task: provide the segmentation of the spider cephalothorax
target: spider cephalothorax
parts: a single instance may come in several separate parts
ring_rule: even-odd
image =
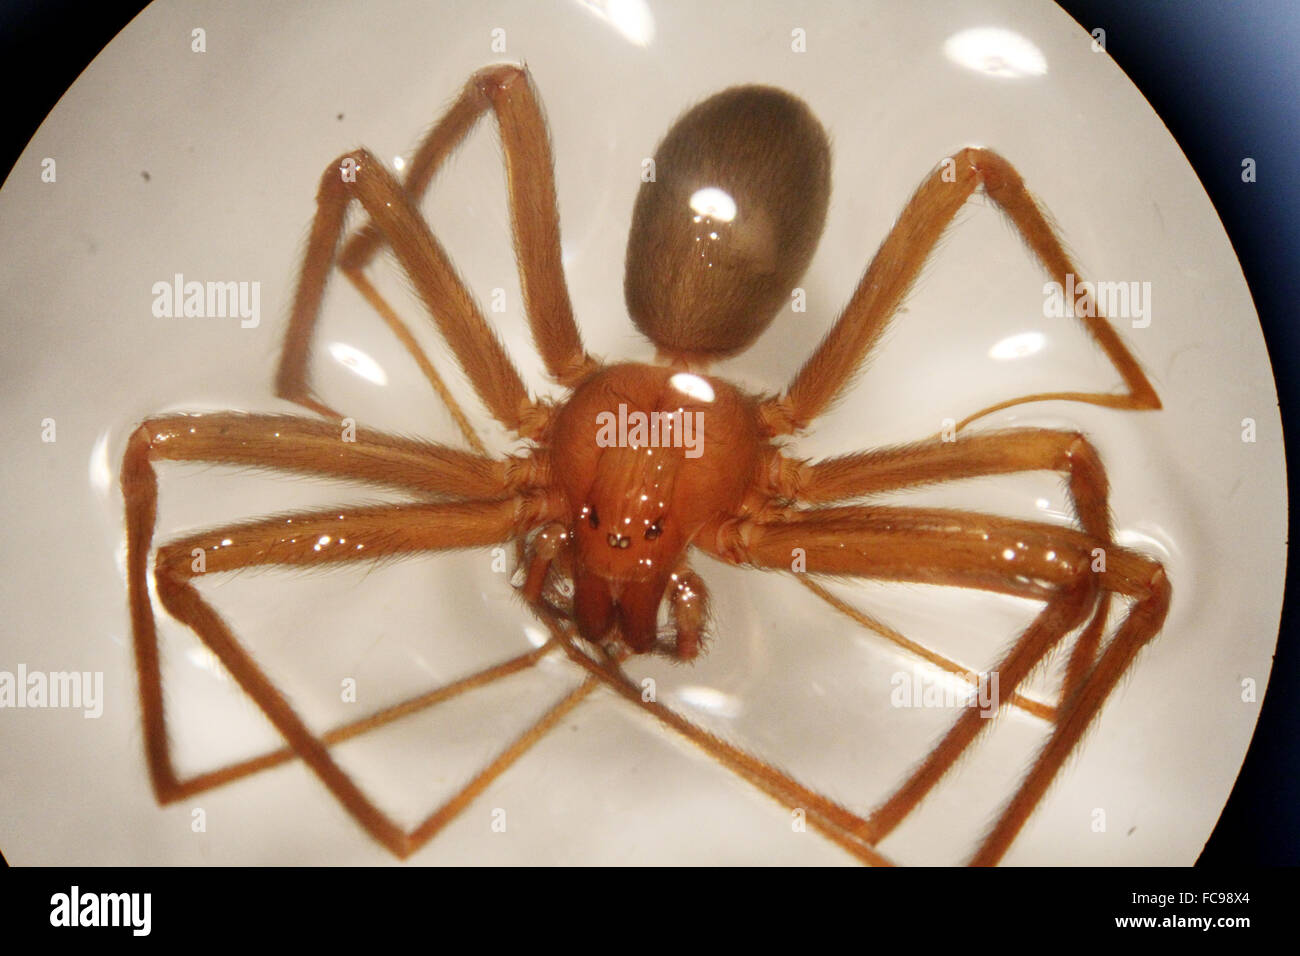
[[[762,489],[767,460],[755,413],[757,403],[724,381],[662,367],[629,364],[606,367],[582,383],[556,416],[548,441],[551,461],[565,463],[555,473],[568,506],[567,524],[572,528],[574,612],[581,636],[597,642],[613,628],[632,651],[645,652],[655,647],[658,610],[664,596],[682,575],[686,547],[702,535],[716,534],[719,523],[740,512],[756,489]],[[700,634],[683,635],[678,647],[679,656],[692,657]]]
[[[662,366],[600,363],[584,347],[564,280],[550,143],[538,98],[525,68],[501,64],[478,72],[418,149],[401,184],[366,150],[352,151],[326,167],[277,377],[276,394],[313,410],[315,417],[243,414],[169,415],[146,420],[132,434],[123,462],[129,592],[149,766],[156,797],[166,803],[295,757],[303,759],[373,837],[402,857],[424,844],[490,782],[598,686],[608,687],[682,733],[859,859],[880,862],[878,846],[942,778],[988,722],[970,708],[893,794],[864,816],[819,795],[780,770],[697,728],[629,683],[609,649],[601,661],[577,646],[576,636],[641,652],[657,649],[657,616],[666,596],[674,635],[664,649],[682,660],[699,654],[708,591],[690,564],[695,550],[729,564],[812,575],[843,575],[981,589],[1038,601],[1043,608],[995,666],[1004,706],[1053,647],[1074,640],[1049,739],[971,861],[998,861],[1137,654],[1161,629],[1172,594],[1161,565],[1113,541],[1104,465],[1081,433],[1032,428],[955,435],[808,462],[787,455],[784,443],[815,421],[844,390],[897,311],[942,233],[977,188],[1006,215],[1049,276],[1056,280],[1079,274],[1012,165],[987,149],[960,149],[923,180],[882,244],[847,305],[782,395],[754,397],[705,369],[746,347],[770,324],[810,261],[826,214],[830,163],[825,133],[802,100],[769,87],[734,87],[689,110],[667,134],[637,197],[626,257],[625,294],[632,321],[657,346]],[[525,558],[523,593],[553,635],[549,643],[436,691],[320,735],[313,733],[195,586],[198,577],[258,565],[307,566],[451,549],[495,548],[510,541]],[[152,573],[159,603],[205,643],[289,742],[286,749],[183,781],[171,766],[149,566],[157,506],[156,461],[166,459],[272,468],[399,489],[411,503],[305,512],[212,529],[159,545]],[[589,675],[486,769],[412,832],[400,829],[336,763],[329,745],[528,667],[553,651],[566,654]],[[499,123],[525,311],[544,366],[569,393],[555,405],[535,400],[416,206],[440,166],[479,118],[490,112]],[[327,280],[336,264],[382,316],[456,414],[471,451],[341,425],[344,417],[312,393],[308,375],[312,337]],[[1042,469],[1064,474],[1078,522],[1074,528],[967,511],[871,505],[861,499],[922,484]],[[382,245],[391,249],[488,412],[524,444],[514,459],[489,457],[407,328],[362,271]],[[1126,384],[1124,393],[1039,392],[967,415],[958,427],[1013,404],[1054,398],[1132,410],[1160,408],[1155,390],[1106,318],[1090,307],[1077,315]],[[545,598],[548,576],[571,576],[574,599],[565,615]],[[370,215],[370,223],[343,243],[345,212],[355,200]],[[1112,630],[1107,623],[1116,596],[1131,605]]]

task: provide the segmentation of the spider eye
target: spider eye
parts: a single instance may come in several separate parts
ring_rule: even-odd
[[[599,520],[597,512],[594,507],[590,507],[589,510],[588,518],[590,525],[593,529],[599,527]]]
[[[645,540],[653,540],[659,537],[662,533],[662,517],[654,522],[645,532]]]

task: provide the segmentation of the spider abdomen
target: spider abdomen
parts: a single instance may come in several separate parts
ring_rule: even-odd
[[[656,150],[653,181],[642,182],[635,207],[626,256],[625,299],[634,324],[666,354],[700,360],[721,358],[743,350],[766,329],[807,267],[820,237],[830,197],[829,144],[824,129],[803,101],[784,91],[760,85],[729,88],[697,105],[675,123]]]

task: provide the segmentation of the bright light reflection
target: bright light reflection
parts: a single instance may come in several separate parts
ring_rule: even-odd
[[[100,434],[93,447],[89,461],[89,480],[93,489],[103,495],[107,494],[112,484],[112,476],[108,456],[108,434],[107,430]]]
[[[679,391],[694,399],[704,402],[712,402],[715,396],[712,388],[706,380],[694,374],[682,372],[673,375],[670,379],[670,384]]]
[[[734,718],[739,716],[743,709],[740,699],[712,688],[700,686],[689,686],[683,688],[674,695],[683,703],[695,709],[726,718]]]
[[[1027,357],[1041,351],[1047,342],[1044,334],[1039,332],[1026,332],[1010,336],[996,343],[989,351],[990,357],[997,360],[1013,360]]]
[[[721,222],[730,222],[735,218],[737,211],[735,200],[725,191],[717,187],[706,187],[698,190],[691,195],[689,202],[690,208],[701,216],[706,216]]]
[[[1134,528],[1122,529],[1117,530],[1114,536],[1116,544],[1154,556],[1163,563],[1169,563],[1173,557],[1174,545],[1164,529],[1157,526],[1148,525],[1155,534]]]
[[[386,386],[388,382],[386,374],[376,361],[365,353],[346,343],[334,342],[329,345],[329,353],[337,362],[360,377],[379,386]]]
[[[1029,40],[1020,34],[1002,28],[986,27],[965,30],[950,36],[944,44],[944,53],[952,61],[967,68],[993,76],[1011,79],[1043,75],[1048,71],[1044,54]]]
[[[224,682],[228,682],[230,678],[228,673],[214,652],[204,646],[197,646],[189,650],[186,655],[191,664],[197,669],[203,671]]]
[[[396,171],[402,171],[405,167],[406,163],[403,157],[399,156],[395,156],[393,162],[393,166]]]
[[[648,46],[654,38],[655,32],[653,16],[645,0],[578,0],[579,5],[587,9],[605,21],[630,43],[643,47]]]

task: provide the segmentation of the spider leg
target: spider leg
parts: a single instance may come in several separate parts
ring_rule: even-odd
[[[577,383],[599,365],[585,351],[574,317],[561,262],[559,224],[551,149],[542,110],[526,68],[502,64],[473,74],[459,98],[425,137],[412,160],[402,187],[412,214],[439,169],[488,109],[496,115],[506,162],[508,195],[525,308],[536,345],[551,376],[567,387]],[[314,227],[277,376],[277,394],[320,411],[330,412],[310,395],[307,370],[311,339],[325,282],[338,241],[337,229],[318,238]],[[364,270],[390,231],[373,213],[370,221],[346,242],[338,256],[339,266],[403,344],[449,408],[471,446],[483,450],[472,428],[404,322],[365,276]],[[459,311],[481,318],[471,296],[431,233],[429,239],[437,254],[426,263]],[[464,341],[447,338],[463,367],[480,360]],[[516,409],[496,407],[484,397],[493,415],[513,429]],[[324,187],[318,219],[340,218],[324,209]],[[541,427],[525,415],[527,434]],[[434,309],[435,319],[442,325],[440,313]]]
[[[830,606],[844,614],[864,628],[877,634],[917,657],[965,682],[974,690],[978,690],[979,673],[910,639],[889,625],[847,602],[806,575],[800,575],[800,583]],[[1010,705],[1049,723],[1054,722],[1057,712],[1055,707],[1017,692],[1007,695]]]
[[[617,659],[599,663],[580,650],[572,638],[572,625],[542,604],[534,608],[573,661],[610,689],[699,747],[717,761],[784,806],[804,811],[809,825],[862,862],[877,866],[893,865],[891,861],[857,834],[866,827],[866,821],[830,800],[803,786],[783,772],[719,737],[697,726],[653,698],[647,698],[642,687],[632,682],[622,670]]]
[[[473,73],[458,99],[421,142],[408,167],[403,186],[414,204],[418,204],[442,165],[487,111],[492,110],[498,125],[505,160],[514,242],[526,312],[535,342],[549,374],[561,384],[571,388],[599,365],[586,353],[573,313],[561,260],[560,230],[551,146],[543,111],[529,72],[523,65],[499,64]],[[346,270],[365,268],[383,241],[375,225],[369,222],[346,243],[339,259]]]
[[[1107,648],[1074,695],[1064,701],[1053,734],[972,862],[995,863],[1008,848],[1138,650],[1159,632],[1169,606],[1170,589],[1161,565],[1138,554],[1072,529],[960,511],[860,506],[795,512],[782,520],[765,523],[743,518],[720,529],[712,548],[724,560],[770,568],[788,568],[793,550],[802,549],[808,573],[848,575],[974,588],[1045,600],[1045,607],[994,670],[999,680],[1000,703],[1005,703],[1035,665],[1091,612],[1101,592],[1115,592],[1135,602]],[[980,710],[970,707],[899,789],[874,811],[858,835],[874,844],[891,832],[941,779],[987,723]],[[1098,546],[1104,551],[1104,570],[1092,571]]]
[[[201,461],[355,480],[417,493],[475,499],[506,498],[526,484],[533,484],[533,459],[495,459],[437,444],[391,435],[361,427],[345,430],[337,423],[304,417],[224,412],[168,415],[144,421],[131,437],[126,458],[133,476],[151,460]],[[128,502],[128,521],[136,480],[129,485],[123,482]]]
[[[409,328],[360,269],[341,265],[344,274],[358,291],[375,310],[416,363],[441,400],[470,446],[482,455],[488,453],[478,433]],[[293,386],[291,395],[280,391],[280,396],[295,401],[335,419],[343,416],[305,395],[306,383]],[[285,354],[298,345],[286,343]]]
[[[281,466],[288,453],[288,469],[442,494],[491,493],[491,500],[412,504],[284,515],[192,535],[158,548],[155,584],[162,604],[205,643],[305,761],[371,835],[401,857],[413,852],[432,832],[415,842],[372,804],[327,753],[326,745],[358,734],[438,701],[527,667],[542,650],[485,670],[451,686],[315,737],[191,584],[194,576],[258,565],[313,565],[504,542],[547,520],[550,505],[535,492],[513,488],[509,464],[463,452],[362,430],[353,442],[343,442],[332,423],[290,417],[223,414],[196,416],[176,415],[145,422],[131,437],[123,463],[122,483],[127,515],[127,562],[131,611],[149,769],[157,797],[162,804],[288,760],[277,752],[185,781],[178,780],[169,756],[156,625],[148,587],[148,559],[157,511],[157,481],[151,459],[196,460],[269,467]],[[485,773],[499,773],[584,694],[563,701],[506,751]]]
[[[410,505],[307,513],[268,519],[188,536],[159,548],[155,568],[156,587],[161,603],[179,622],[191,628],[309,766],[365,829],[400,856],[408,852],[405,835],[366,797],[330,755],[324,743],[315,736],[238,642],[224,621],[194,589],[194,554],[205,555],[205,574],[259,565],[310,565],[498,543],[508,540],[518,528],[517,502],[509,501]],[[157,654],[151,606],[133,601],[135,616],[137,645],[147,640]],[[151,753],[151,769],[169,771],[169,759]],[[170,773],[154,781],[164,800]],[[149,740],[152,747],[165,747],[165,741]]]
[[[1171,589],[1161,565],[1146,560],[1138,575],[1124,582],[1136,601],[1128,616],[1074,695],[1066,699],[1051,737],[1037,756],[1033,765],[995,825],[971,860],[971,865],[994,865],[1004,855],[1067,759],[1143,646],[1159,632],[1169,608]]]
[[[330,729],[319,736],[325,746],[332,746],[353,739],[447,700],[488,685],[533,666],[538,660],[558,649],[554,641],[440,687]],[[153,772],[154,785],[160,803],[175,802],[292,761],[302,756],[290,746],[268,752],[181,780],[165,767]]]
[[[812,464],[783,460],[784,496],[810,504],[825,504],[892,490],[966,478],[1036,470],[1053,470],[1066,476],[1070,498],[1083,531],[1102,542],[1113,540],[1106,471],[1097,451],[1082,433],[1043,429],[1017,429],[970,436],[961,434],[955,441],[932,440],[830,458]],[[1095,660],[1109,611],[1110,593],[1102,593],[1096,612],[1074,646],[1063,685],[1062,700],[1071,697]]]
[[[571,659],[610,689],[702,749],[705,753],[786,807],[805,811],[809,825],[863,862],[873,865],[893,865],[886,857],[855,833],[866,827],[866,821],[794,780],[788,774],[701,728],[654,699],[647,698],[642,687],[631,682],[620,666],[623,656],[599,662],[580,649],[572,621],[543,600],[530,598],[530,606],[552,634],[552,641],[561,645]],[[698,576],[683,561],[678,571],[680,585],[694,590],[694,594],[669,594],[674,603],[672,614],[680,636],[683,630],[695,637],[694,651],[699,652],[699,636],[707,616],[707,592]],[[523,557],[529,568],[527,581],[536,581],[538,597],[550,560],[563,559],[564,551],[544,542]],[[680,643],[666,650],[667,656],[682,659]],[[556,552],[549,558],[543,552],[547,549]]]
[[[1016,170],[1005,159],[986,149],[968,148],[958,152],[921,183],[879,249],[842,314],[794,378],[785,395],[765,401],[761,412],[773,434],[788,434],[801,429],[821,414],[847,385],[896,312],[943,232],[979,184],[1010,220],[1048,275],[1059,282],[1078,272]],[[963,419],[958,428],[996,410],[1031,401],[1069,400],[1122,409],[1160,409],[1157,395],[1133,355],[1093,301],[1092,314],[1080,316],[1090,337],[1100,346],[1120,374],[1128,391],[1124,394],[1069,392],[1038,393],[995,404]]]
[[[307,374],[310,339],[343,230],[345,214],[353,199],[361,203],[390,246],[486,408],[499,422],[519,434],[531,435],[545,422],[509,356],[406,193],[383,165],[368,150],[360,149],[339,157],[322,175],[317,197],[318,211],[311,230],[276,381],[276,394],[329,413],[311,394]]]
[[[406,837],[406,852],[399,854],[405,856],[424,845],[461,812],[506,770],[558,725],[565,716],[602,684],[598,679],[589,675],[580,685],[555,704],[517,737],[486,767],[467,783]]]

